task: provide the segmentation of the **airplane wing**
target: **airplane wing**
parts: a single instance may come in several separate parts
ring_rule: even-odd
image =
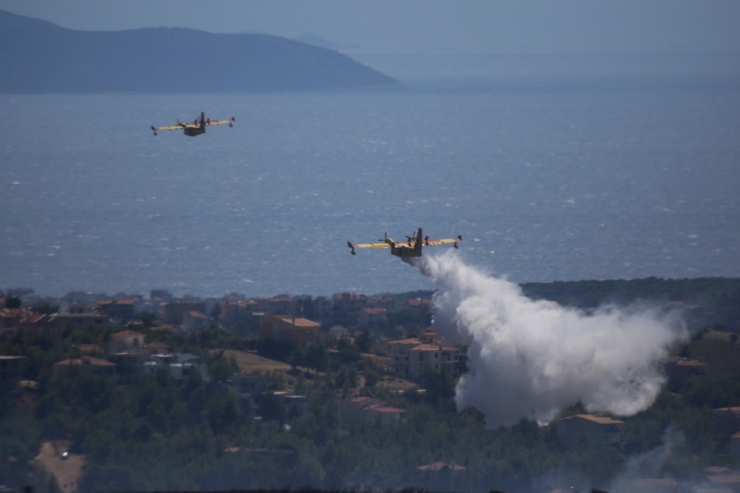
[[[384,243],[375,243],[355,244],[349,243],[350,247],[353,248],[369,248],[373,249],[390,248],[391,245],[387,243],[383,242]]]
[[[216,125],[227,124],[231,126],[235,120],[236,119],[232,117],[231,119],[225,120],[209,120],[211,119],[206,120],[206,124],[210,126]]]
[[[388,243],[374,243],[354,244],[350,242],[346,242],[351,251],[350,253],[353,255],[356,255],[355,248],[369,248],[374,249],[389,248],[392,246]]]
[[[182,129],[186,126],[191,126],[188,124],[189,125],[183,124],[179,124],[177,125],[166,126],[160,127],[150,127],[155,131],[178,130]]]
[[[457,243],[462,241],[461,235],[456,238],[438,239],[425,239],[423,244],[426,246],[437,246],[447,244],[454,244],[457,248]]]

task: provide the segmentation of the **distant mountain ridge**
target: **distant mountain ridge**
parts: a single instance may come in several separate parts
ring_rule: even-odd
[[[46,21],[18,15],[0,10],[0,65],[4,74],[0,79],[0,93],[62,93],[104,91],[127,92],[250,92],[372,89],[395,89],[403,87],[398,81],[337,52],[276,36],[260,34],[216,34],[182,28],[152,28],[120,31],[100,32],[70,30]]]

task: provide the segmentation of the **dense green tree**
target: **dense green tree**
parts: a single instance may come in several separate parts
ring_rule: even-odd
[[[355,343],[357,347],[360,352],[369,352],[372,344],[372,337],[368,329],[364,329],[355,339]]]
[[[16,296],[9,295],[5,297],[4,306],[5,308],[10,309],[14,309],[21,308],[22,306],[22,301],[20,297]]]

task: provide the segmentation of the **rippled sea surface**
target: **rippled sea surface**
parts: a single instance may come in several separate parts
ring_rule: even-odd
[[[177,294],[218,295],[235,290],[251,296],[310,293],[329,294],[345,290],[372,293],[432,288],[430,282],[386,251],[362,251],[351,257],[346,241],[374,241],[387,235],[401,239],[421,226],[430,237],[464,236],[459,253],[471,264],[516,281],[536,281],[654,277],[740,276],[740,88],[733,84],[648,84],[625,87],[595,84],[496,88],[454,91],[412,91],[393,93],[165,95],[0,95],[0,287],[29,286],[46,295],[75,290],[144,292],[163,287]],[[154,137],[148,127],[194,118],[202,111],[212,118],[236,117],[235,128],[217,127],[194,139],[169,131]]]

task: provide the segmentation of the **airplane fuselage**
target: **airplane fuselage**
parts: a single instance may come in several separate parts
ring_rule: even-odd
[[[416,249],[413,247],[403,243],[396,243],[391,241],[391,254],[395,256],[402,257],[422,257],[421,248]]]
[[[191,126],[190,127],[186,127],[183,129],[184,133],[184,135],[189,136],[194,136],[192,137],[205,133],[205,126],[199,126],[195,127]]]

